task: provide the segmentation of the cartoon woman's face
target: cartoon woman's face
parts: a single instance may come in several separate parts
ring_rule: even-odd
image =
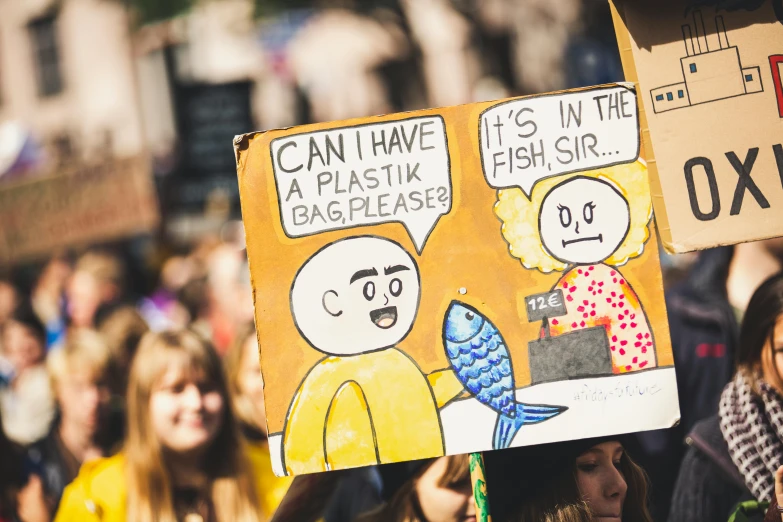
[[[628,202],[616,188],[603,180],[581,176],[577,176],[557,185],[543,199],[539,216],[539,231],[543,246],[550,255],[563,262],[574,264],[592,264],[600,262],[611,256],[624,240],[628,233],[630,225],[630,210]]]

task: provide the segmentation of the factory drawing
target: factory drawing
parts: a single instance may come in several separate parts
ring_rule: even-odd
[[[678,83],[663,86],[650,90],[655,114],[686,107],[756,93],[763,91],[759,66],[743,67],[738,47],[730,45],[722,15],[715,17],[717,44],[716,49],[714,38],[706,33],[704,22],[701,11],[693,11],[693,27],[689,24],[682,25],[682,32],[686,55],[680,59],[681,68],[684,80]]]

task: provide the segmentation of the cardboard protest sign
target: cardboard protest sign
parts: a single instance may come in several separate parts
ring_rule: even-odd
[[[0,263],[14,263],[48,255],[58,249],[114,239],[151,230],[157,225],[159,217],[156,196],[148,160],[144,156],[114,160],[73,172],[66,172],[52,176],[13,183],[0,187]]]
[[[773,1],[664,0],[653,2],[638,0],[613,0],[614,18],[626,79],[639,83],[642,126],[650,172],[656,216],[664,246],[671,252],[680,252],[783,235],[783,187],[783,88],[781,82],[783,55],[783,11],[777,10]]]
[[[645,161],[641,158],[635,92],[627,85],[611,85],[576,91],[291,128],[241,136],[235,139],[241,199],[255,303],[270,441],[276,473],[297,474],[666,427],[678,421],[677,394]]]

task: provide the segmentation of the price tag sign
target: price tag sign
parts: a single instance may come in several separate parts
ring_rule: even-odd
[[[566,315],[567,311],[562,290],[559,289],[549,292],[531,295],[526,297],[526,304],[528,319],[529,322],[541,321],[545,318],[557,317]]]

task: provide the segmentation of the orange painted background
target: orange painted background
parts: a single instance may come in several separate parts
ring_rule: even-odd
[[[441,339],[443,318],[451,299],[458,299],[478,308],[495,324],[507,342],[513,362],[517,387],[530,383],[526,344],[537,337],[540,323],[528,324],[524,298],[532,294],[547,291],[558,281],[563,272],[542,273],[524,268],[520,262],[509,254],[500,230],[501,223],[493,211],[497,192],[487,185],[481,170],[478,137],[479,114],[498,101],[407,113],[318,124],[246,135],[238,146],[238,172],[243,215],[254,295],[269,433],[281,432],[289,405],[306,372],[324,355],[308,345],[296,330],[289,308],[289,291],[297,270],[313,253],[326,244],[344,237],[365,234],[385,236],[400,243],[416,258],[421,272],[422,295],[420,308],[412,332],[397,346],[413,357],[425,373],[449,367]],[[286,237],[281,226],[269,147],[271,140],[283,136],[346,126],[439,114],[445,119],[451,162],[453,201],[451,212],[440,218],[420,257],[402,224],[398,223],[361,227],[293,239]],[[651,224],[651,234],[643,254],[621,267],[622,273],[637,293],[654,331],[659,367],[673,364],[664,303],[656,234]],[[461,287],[468,291],[465,295],[458,294]]]

